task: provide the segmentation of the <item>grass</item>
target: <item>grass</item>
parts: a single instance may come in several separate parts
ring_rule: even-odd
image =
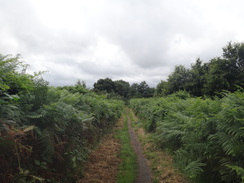
[[[122,129],[119,130],[116,136],[116,138],[120,139],[121,143],[121,159],[122,161],[119,167],[119,169],[117,177],[117,182],[120,183],[132,183],[135,181],[136,177],[137,164],[136,160],[136,156],[132,147],[131,147],[129,134],[128,129],[128,116],[124,114],[123,117],[124,120],[123,121],[124,125]]]

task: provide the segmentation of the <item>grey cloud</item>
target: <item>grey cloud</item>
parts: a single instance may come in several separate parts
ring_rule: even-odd
[[[173,41],[175,34],[179,33],[188,35],[192,37],[197,37],[204,31],[202,22],[198,22],[198,17],[191,12],[187,14],[187,7],[184,7],[184,3],[172,4],[172,1],[166,1],[160,5],[159,5],[158,1],[150,1],[150,3],[142,2],[140,6],[133,5],[132,7],[130,1],[124,1],[118,5],[121,11],[123,10],[127,13],[115,12],[113,17],[109,13],[104,21],[106,23],[101,27],[102,31],[104,28],[104,34],[111,38],[113,42],[121,46],[124,51],[130,56],[134,63],[143,68],[152,68],[164,65],[171,61],[164,57],[170,47],[168,42]],[[112,4],[116,9],[117,4]]]
[[[132,74],[134,71],[132,67],[130,66],[127,67],[123,65],[123,63],[112,65],[114,64],[108,65],[102,65],[95,63],[97,62],[92,62],[86,61],[88,62],[82,62],[79,66],[81,72],[91,75],[99,76],[104,77],[119,77],[125,75],[132,75]]]
[[[11,1],[1,2],[1,6],[0,8],[3,16],[0,18],[0,22],[5,25],[7,25],[6,29],[12,37],[18,46],[19,50],[22,52],[29,52],[33,54],[48,54],[52,54],[62,55],[71,54],[77,54],[83,51],[85,48],[94,44],[94,35],[85,35],[78,33],[80,32],[75,33],[71,31],[67,30],[55,29],[45,27],[39,19],[37,15],[34,11],[34,8],[29,1],[25,0],[21,2],[19,1]]]
[[[51,23],[46,25],[36,11],[38,4],[34,1],[26,0],[20,1],[14,0],[0,1],[0,43],[1,54],[20,53],[31,66],[30,70],[45,69],[49,71],[44,77],[53,85],[62,85],[73,84],[78,79],[85,80],[90,87],[97,79],[106,77],[128,79],[131,83],[145,80],[154,87],[162,79],[166,79],[175,66],[181,64],[188,67],[199,57],[205,61],[221,54],[222,48],[229,41],[244,41],[244,24],[241,20],[244,15],[242,10],[243,2],[238,0],[234,3],[227,0],[217,4],[217,1],[167,0],[160,1],[156,0],[134,0],[102,1],[96,0],[86,1],[56,1],[60,5],[73,4],[63,10],[67,15],[73,11],[72,7],[77,7],[74,11],[76,16],[62,20],[65,16],[60,17],[56,14]],[[116,56],[108,53],[96,56],[100,38],[105,39],[108,43],[117,47],[119,51],[115,52]],[[46,1],[49,11],[53,10],[54,14],[59,7],[51,8],[50,4]],[[55,25],[56,20],[64,23],[64,25]],[[73,24],[65,25],[72,20]]]

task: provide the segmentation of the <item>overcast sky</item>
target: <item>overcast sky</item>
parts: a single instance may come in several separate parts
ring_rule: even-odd
[[[166,80],[168,75],[173,71],[175,65],[183,65],[188,68],[199,57],[206,62],[213,58],[222,54],[222,49],[229,41],[238,42],[244,42],[244,0],[239,0],[0,0],[0,53],[4,55],[9,54],[15,55],[20,53],[25,63],[30,64],[28,72],[49,71],[43,76],[53,86],[68,85],[74,85],[78,79],[86,81],[88,87],[92,87],[98,79],[108,77],[114,80],[122,79],[131,83],[145,81],[152,87],[156,86],[161,80]]]

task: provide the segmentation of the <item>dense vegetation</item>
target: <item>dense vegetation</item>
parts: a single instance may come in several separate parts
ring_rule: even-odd
[[[98,141],[100,137],[110,129],[121,114],[122,105],[122,101],[113,100],[109,100],[104,96],[98,95],[88,90],[79,83],[74,86],[53,88],[55,87],[49,87],[47,82],[43,80],[40,73],[33,75],[25,74],[26,65],[20,62],[19,56],[13,57],[0,55],[0,153],[0,182],[4,183],[15,182],[21,183],[32,182],[74,182],[81,174],[83,170],[83,164],[89,151]]]
[[[157,143],[161,148],[170,150],[174,154],[176,163],[181,170],[190,178],[196,182],[207,182],[211,183],[220,182],[244,182],[244,95],[243,88],[234,93],[226,92],[222,93],[222,98],[215,98],[214,100],[209,98],[204,99],[200,98],[191,98],[187,92],[179,92],[163,98],[137,99],[132,99],[130,104],[133,109],[140,118],[145,120],[144,125],[147,130],[154,133]]]
[[[196,182],[239,182],[244,181],[244,98],[243,90],[244,84],[244,43],[230,43],[223,50],[223,55],[204,63],[198,58],[189,70],[182,66],[176,66],[166,81],[161,81],[155,89],[149,87],[145,81],[131,85],[127,82],[122,80],[113,81],[109,78],[100,79],[94,84],[94,90],[88,90],[84,84],[79,81],[74,86],[52,87],[42,77],[42,72],[31,75],[25,73],[27,66],[22,63],[18,55],[14,57],[0,55],[0,182],[6,183],[11,182],[72,182],[82,175],[84,161],[90,150],[113,125],[120,116],[123,106],[122,99],[127,101],[131,98],[130,104],[138,116],[145,120],[144,125],[147,130],[155,134],[155,138],[159,146],[167,149],[174,153],[177,164],[182,171],[190,178]]]

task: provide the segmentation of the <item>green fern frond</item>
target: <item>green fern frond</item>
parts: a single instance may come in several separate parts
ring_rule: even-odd
[[[238,166],[232,165],[227,165],[225,166],[231,169],[231,171],[237,172],[236,173],[240,178],[242,183],[244,182],[244,168]]]
[[[54,139],[54,135],[52,131],[53,130],[46,129],[44,130],[43,130],[40,137],[39,138],[40,147],[42,148],[42,153],[41,151],[42,157],[43,159],[47,161],[50,161],[52,157],[54,154],[54,146],[55,142]]]
[[[184,171],[187,176],[191,178],[195,178],[196,177],[201,173],[203,172],[203,171],[202,167],[206,165],[205,163],[201,163],[200,161],[194,161],[190,162],[185,168]]]

